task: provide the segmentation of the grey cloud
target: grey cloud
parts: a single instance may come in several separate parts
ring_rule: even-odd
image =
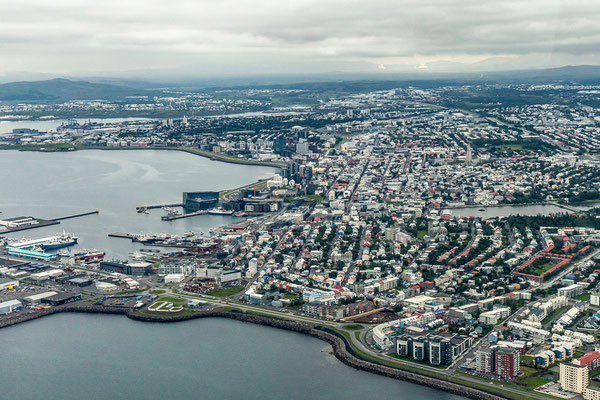
[[[557,53],[571,57],[574,61],[599,55],[600,20],[600,3],[587,0],[370,0],[293,0],[283,1],[201,0],[197,1],[121,0],[86,1],[80,0],[26,0],[16,1],[0,0],[0,71],[31,65],[31,71],[40,68],[35,61],[44,56],[49,70],[80,70],[86,66],[79,58],[92,55],[99,60],[98,68],[116,69],[150,65],[166,65],[168,60],[184,63],[187,59],[236,54],[240,60],[278,60],[281,69],[299,59],[312,61],[328,66],[356,61],[377,64],[383,59],[423,58],[429,60],[459,59],[473,57],[516,56]]]

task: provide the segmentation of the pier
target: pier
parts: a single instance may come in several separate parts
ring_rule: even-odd
[[[10,233],[32,229],[40,228],[60,224],[60,221],[89,215],[98,214],[100,210],[94,210],[94,211],[75,214],[46,220],[38,218],[36,223],[13,227],[5,230],[0,230],[0,234],[5,234]]]
[[[123,233],[118,232],[114,233],[109,233],[108,236],[111,237],[129,239],[133,239],[134,237],[134,235],[127,233]]]
[[[170,216],[165,216],[161,217],[161,220],[166,221],[170,221],[200,215],[204,215],[208,212],[205,210],[200,210],[198,211],[197,211],[185,214]]]
[[[71,215],[66,216],[53,219],[50,221],[59,221],[74,218],[91,215],[100,213],[99,212],[99,210],[93,210],[95,211],[81,213],[77,214]]]
[[[21,231],[38,228],[50,226],[60,224],[60,222],[55,220],[38,220],[37,224],[26,225],[17,227],[10,228],[5,230],[0,230],[0,234],[4,234],[9,233]]]
[[[183,203],[175,203],[171,204],[153,205],[136,206],[136,212],[141,213],[147,210],[168,207],[183,207]]]

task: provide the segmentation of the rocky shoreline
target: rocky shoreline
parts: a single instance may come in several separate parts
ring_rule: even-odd
[[[145,322],[170,323],[202,318],[226,318],[301,333],[324,341],[332,346],[335,357],[345,364],[353,368],[395,379],[426,386],[475,400],[502,400],[506,398],[485,391],[461,385],[409,371],[401,370],[367,361],[362,359],[352,351],[345,338],[326,328],[321,328],[314,324],[280,319],[240,312],[220,311],[199,312],[194,314],[157,316],[136,313],[126,309],[91,305],[87,306],[64,305],[43,310],[34,314],[24,316],[18,319],[1,321],[0,328],[63,312],[111,314],[124,315],[133,320]]]

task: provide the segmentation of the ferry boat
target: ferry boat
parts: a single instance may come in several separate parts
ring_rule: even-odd
[[[41,250],[50,250],[62,248],[72,246],[78,243],[78,238],[70,234],[63,234],[58,236],[57,236],[51,240],[40,244]]]
[[[185,233],[184,233],[183,237],[189,238],[190,237],[194,237],[195,235],[195,233],[191,232],[187,232]]]
[[[233,215],[233,211],[231,210],[227,210],[221,207],[222,208],[217,208],[209,209],[207,213],[210,215]]]

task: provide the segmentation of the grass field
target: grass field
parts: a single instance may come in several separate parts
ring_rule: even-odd
[[[323,201],[323,197],[319,195],[308,195],[307,197],[317,202],[317,203],[321,203]]]
[[[541,275],[550,269],[555,265],[551,263],[543,263],[545,264],[538,265],[534,267],[530,266],[524,268],[521,272],[528,274],[537,275]]]
[[[588,301],[590,299],[591,295],[590,293],[584,293],[582,294],[575,297],[574,296],[574,300],[583,301]]]
[[[428,231],[426,230],[418,230],[417,233],[417,237],[419,240],[423,240],[424,236],[428,234]]]
[[[244,290],[245,286],[237,286],[233,287],[229,287],[215,290],[207,293],[209,295],[217,297],[227,297],[235,294],[240,292],[240,291]]]
[[[548,323],[556,316],[562,312],[566,310],[567,307],[563,307],[555,310],[545,317],[542,321],[542,325],[544,325]]]
[[[500,151],[516,151],[523,150],[523,145],[521,144],[505,144],[500,146]]]
[[[363,328],[361,325],[351,324],[347,325],[345,325],[344,324],[343,329],[350,330],[359,330]]]
[[[537,370],[533,368],[529,367],[521,366],[520,369],[524,374],[523,376],[516,378],[516,382],[526,385],[531,388],[536,388],[547,383],[551,381],[543,377],[549,375],[549,373],[545,371],[541,370]]]

